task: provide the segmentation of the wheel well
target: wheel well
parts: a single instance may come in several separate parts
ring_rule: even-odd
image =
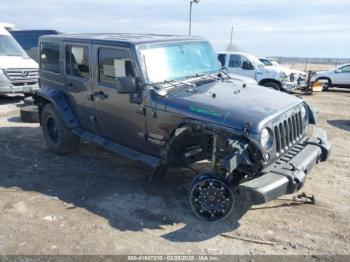
[[[277,84],[281,87],[282,85],[280,82],[274,79],[264,79],[262,80],[257,84],[262,85],[263,85],[269,82],[273,82]]]
[[[175,129],[173,133],[165,147],[162,151],[162,159],[163,165],[170,165],[174,166],[181,167],[185,166],[191,163],[206,159],[211,152],[211,134],[203,132],[203,130],[197,129],[189,125],[184,125]]]
[[[332,80],[328,77],[319,77],[315,80],[317,81],[318,80],[328,80],[330,85],[332,85]]]

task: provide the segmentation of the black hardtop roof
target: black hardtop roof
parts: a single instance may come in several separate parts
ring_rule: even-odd
[[[177,41],[187,41],[204,40],[200,37],[187,36],[175,35],[168,35],[146,34],[142,34],[120,33],[85,33],[83,34],[65,34],[49,35],[40,37],[41,40],[64,40],[68,41],[91,42],[116,42],[134,44],[142,44],[162,42]]]
[[[18,29],[14,29],[9,31],[12,34],[18,34],[35,33],[39,34],[42,33],[57,34],[61,33],[59,31],[51,29],[44,29],[26,30]]]

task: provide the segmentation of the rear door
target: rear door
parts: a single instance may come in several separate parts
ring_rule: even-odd
[[[90,64],[91,58],[91,44],[87,43],[76,43],[64,42],[64,57],[65,61],[64,66],[65,83],[66,93],[67,93],[75,115],[78,117],[78,120],[83,129],[91,132],[95,132],[94,113],[93,102],[88,98],[92,91],[92,69]]]
[[[145,136],[145,116],[143,113],[143,102],[140,104],[130,103],[130,94],[119,94],[116,89],[116,82],[118,77],[132,76],[137,78],[138,74],[130,48],[112,46],[94,45],[93,49],[94,57],[94,61],[97,66],[96,74],[94,82],[93,93],[97,99],[95,99],[95,114],[98,127],[98,131],[100,135],[120,144],[142,151],[146,145]]]

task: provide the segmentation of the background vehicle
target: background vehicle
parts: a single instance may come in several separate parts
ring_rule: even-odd
[[[211,45],[203,39],[197,37],[126,34],[83,34],[40,37],[40,89],[34,99],[39,108],[40,121],[46,143],[51,150],[60,154],[67,154],[77,149],[80,139],[91,141],[125,157],[142,162],[161,172],[168,167],[185,167],[202,160],[211,160],[211,165],[208,170],[197,175],[190,184],[190,203],[195,214],[207,221],[219,221],[229,216],[233,209],[237,191],[250,204],[262,204],[282,195],[296,192],[303,186],[306,175],[318,162],[327,160],[330,151],[325,132],[315,127],[315,137],[311,137],[308,131],[311,124],[316,124],[316,113],[312,106],[297,97],[233,79],[221,69]]]
[[[328,82],[327,83],[323,89],[328,90],[328,88],[335,87],[341,87],[350,88],[350,64],[345,64],[333,69],[328,71],[324,71],[316,72],[316,74],[312,77],[311,81],[313,82],[319,80],[325,80]]]
[[[59,33],[58,31],[54,30],[11,30],[10,32],[11,34],[27,53],[30,57],[36,61],[38,61],[38,41],[40,36],[47,35],[54,35]]]
[[[0,94],[22,93],[27,94],[33,94],[38,88],[38,66],[36,62],[31,59],[11,35],[0,23]]]
[[[307,77],[307,73],[303,71],[292,69],[285,67],[281,66],[279,62],[275,59],[269,58],[259,58],[260,61],[267,67],[274,67],[278,68],[282,70],[289,76],[289,80],[290,82],[294,82],[296,79],[298,83],[298,86],[301,86],[305,84]]]
[[[282,90],[290,92],[296,88],[298,83],[296,79],[291,78],[291,75],[282,68],[272,67],[266,67],[258,58],[253,55],[245,53],[237,52],[221,52],[218,54],[218,58],[222,66],[227,68],[228,72],[231,73],[247,76],[255,79],[258,83],[260,85],[276,89],[277,90]]]

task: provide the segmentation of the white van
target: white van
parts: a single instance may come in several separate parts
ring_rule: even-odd
[[[33,94],[38,88],[38,65],[35,61],[30,58],[17,42],[4,27],[0,23],[0,94],[8,94],[21,93],[27,95]]]

